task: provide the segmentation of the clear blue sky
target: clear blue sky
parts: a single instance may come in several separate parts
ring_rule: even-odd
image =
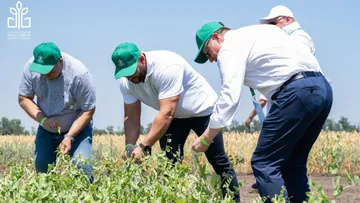
[[[41,0],[22,0],[23,6],[29,8],[28,17],[32,17],[31,40],[8,40],[7,18],[10,17],[9,7],[15,7],[17,0],[0,0],[0,61],[2,73],[0,75],[1,90],[0,109],[0,117],[19,118],[27,129],[37,125],[19,106],[17,101],[18,89],[21,73],[25,63],[31,56],[34,47],[43,41],[53,41],[59,46],[61,50],[70,54],[81,60],[92,73],[97,92],[97,109],[94,118],[95,126],[102,128],[110,125],[123,127],[123,104],[118,83],[113,76],[114,67],[111,60],[111,53],[118,44],[125,41],[135,42],[143,51],[163,49],[173,51],[181,55],[200,73],[209,81],[215,91],[219,93],[220,87],[219,73],[216,64],[199,65],[194,63],[193,59],[196,52],[195,33],[200,26],[209,21],[223,21],[228,27],[235,28],[258,23],[260,17],[266,16],[272,7],[281,4],[287,6],[293,11],[295,18],[312,37],[316,47],[316,56],[325,74],[331,81],[334,93],[334,104],[329,118],[338,119],[342,116],[348,117],[353,124],[360,124],[358,104],[360,100],[358,86],[360,71],[359,62],[360,28],[358,24],[360,5],[360,1],[324,1],[270,1],[266,0],[241,1],[237,0],[229,1],[190,0],[174,1],[134,1],[104,0],[100,1],[70,0],[55,1]],[[241,103],[236,119],[243,122],[252,108],[249,92],[247,88],[243,88]],[[142,126],[152,121],[157,112],[144,106],[142,116]]]

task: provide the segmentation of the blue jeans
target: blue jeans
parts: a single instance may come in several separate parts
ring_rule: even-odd
[[[175,118],[173,120],[164,136],[159,140],[161,149],[165,151],[167,145],[171,147],[171,151],[166,151],[166,157],[175,162],[181,162],[184,154],[184,145],[189,134],[191,129],[200,137],[207,128],[210,119],[210,115],[208,116],[187,118],[183,119],[179,119]],[[222,191],[224,196],[226,195],[226,190],[223,186],[230,181],[229,188],[234,194],[234,198],[233,198],[236,202],[240,202],[240,189],[234,169],[231,164],[226,153],[224,147],[222,131],[214,138],[213,142],[205,153],[206,156],[209,162],[212,166],[216,173],[220,176],[221,180]],[[173,155],[180,151],[180,159]],[[171,138],[171,143],[166,141]]]
[[[59,145],[62,141],[65,133],[60,134],[56,133],[52,133],[47,131],[41,126],[39,126],[36,136],[35,143],[35,163],[36,171],[44,173],[48,172],[48,164],[56,163],[56,150]],[[82,155],[80,156],[85,159],[91,159],[92,151],[92,122],[89,122],[79,134],[75,138],[71,145],[70,156],[75,157],[72,162],[76,165],[78,153]],[[81,168],[88,177],[90,182],[94,181],[93,180],[92,173],[92,168],[91,164],[79,163],[77,167]]]
[[[261,197],[270,197],[265,201],[270,203],[270,198],[279,193],[284,185],[284,195],[289,197],[291,202],[302,202],[307,200],[306,192],[310,191],[308,184],[307,171],[306,163],[309,153],[321,130],[327,118],[332,106],[333,98],[332,88],[324,76],[316,76],[312,77],[307,77],[296,80],[287,85],[283,89],[272,96],[273,103],[270,110],[269,115],[265,118],[256,148],[253,154],[251,162],[253,170]]]

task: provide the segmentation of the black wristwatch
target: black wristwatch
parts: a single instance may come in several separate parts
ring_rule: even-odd
[[[139,145],[142,149],[145,155],[151,155],[151,146],[146,145],[146,147],[144,144],[140,143]]]

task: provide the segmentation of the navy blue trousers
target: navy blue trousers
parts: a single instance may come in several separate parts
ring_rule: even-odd
[[[259,191],[261,197],[270,197],[265,201],[270,203],[270,198],[279,193],[284,186],[284,192],[291,202],[301,202],[308,199],[305,192],[310,191],[308,184],[307,171],[306,163],[309,153],[321,130],[327,118],[332,106],[333,98],[332,88],[324,76],[321,76],[307,77],[296,80],[287,85],[283,89],[272,96],[273,103],[269,113],[264,121],[257,145],[251,160],[251,164]]]
[[[166,156],[174,162],[178,161],[181,162],[184,154],[184,145],[189,134],[191,129],[200,137],[207,128],[210,118],[210,114],[209,116],[199,117],[195,117],[183,119],[179,119],[175,118],[173,120],[164,136],[160,140],[160,146],[162,150],[165,150],[167,145],[172,149],[166,152]],[[214,138],[213,142],[205,153],[208,160],[217,174],[221,177],[221,185],[223,189],[223,195],[227,194],[226,193],[226,188],[223,186],[228,183],[230,178],[229,188],[234,194],[234,199],[236,202],[240,202],[240,189],[236,175],[234,170],[229,160],[224,148],[223,138],[222,131]],[[180,157],[174,156],[180,151]],[[171,143],[166,141],[171,138]]]

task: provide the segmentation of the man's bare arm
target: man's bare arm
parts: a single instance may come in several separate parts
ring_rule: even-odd
[[[174,117],[178,103],[180,96],[178,96],[180,95],[168,98],[159,100],[159,105],[160,107],[159,112],[155,118],[152,124],[150,131],[142,143],[145,145],[153,146],[165,133],[170,125]]]
[[[67,134],[68,135],[75,137],[76,135],[80,133],[82,129],[86,126],[91,119],[95,111],[95,107],[93,107],[93,108],[87,111],[81,111],[76,118]]]
[[[137,140],[138,140],[140,133],[140,123],[141,107],[141,103],[139,100],[131,104],[124,104],[124,122],[125,140],[126,144],[131,144],[135,145]]]
[[[27,97],[19,94],[18,99],[19,104],[24,111],[32,118],[39,123],[41,122],[41,121],[44,117],[45,116],[38,106],[34,103],[33,98],[34,97]]]

